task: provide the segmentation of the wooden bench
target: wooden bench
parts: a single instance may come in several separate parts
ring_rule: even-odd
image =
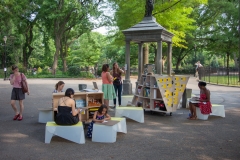
[[[210,115],[218,116],[223,117],[225,117],[225,112],[224,105],[216,104],[212,104],[212,108],[210,109],[212,109],[212,113],[210,113]],[[207,115],[203,115],[201,112],[199,107],[196,107],[197,118],[203,120],[207,120],[209,115],[209,114]]]
[[[47,123],[49,121],[53,121],[53,109],[51,108],[38,108],[39,113],[38,122],[41,123]]]
[[[45,143],[50,143],[51,140],[54,135],[58,136],[73,142],[80,144],[84,144],[85,142],[84,130],[83,127],[82,122],[79,122],[79,123],[75,125],[67,126],[58,125],[54,122],[47,122],[45,130]]]

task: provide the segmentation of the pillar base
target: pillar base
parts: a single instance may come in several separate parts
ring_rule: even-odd
[[[132,93],[132,84],[130,80],[123,80],[123,90],[122,94],[125,95],[131,95]]]

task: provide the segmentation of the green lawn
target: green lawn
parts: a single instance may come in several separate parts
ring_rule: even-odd
[[[207,82],[218,84],[225,85],[236,86],[240,86],[239,78],[238,75],[234,75],[227,77],[229,76],[212,76],[212,74],[209,78],[209,76],[202,77],[202,81],[203,80]]]

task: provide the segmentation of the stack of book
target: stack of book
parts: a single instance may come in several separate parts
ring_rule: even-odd
[[[150,88],[144,88],[143,96],[146,97],[150,97]]]

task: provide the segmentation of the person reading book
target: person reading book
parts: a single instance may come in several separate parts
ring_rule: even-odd
[[[206,88],[206,82],[199,81],[201,82],[198,83],[198,87],[200,88],[200,94],[199,103],[194,102],[197,100],[193,101],[190,101],[189,103],[189,107],[191,114],[188,118],[188,119],[195,120],[197,119],[196,108],[197,107],[199,107],[201,111],[202,114],[210,114],[211,112],[211,105],[212,107],[210,100],[210,93],[209,89]]]
[[[87,134],[86,136],[89,138],[92,138],[93,125],[95,122],[98,123],[102,123],[106,121],[111,120],[111,116],[107,113],[108,109],[109,108],[105,105],[103,104],[99,107],[98,111],[95,111],[92,122],[89,124]]]
[[[80,109],[76,109],[75,104],[75,100],[73,98],[74,94],[74,90],[72,88],[68,88],[65,92],[65,96],[59,99],[58,104],[57,110],[57,114],[55,118],[55,123],[59,125],[72,125],[76,124],[81,120],[80,113]]]

